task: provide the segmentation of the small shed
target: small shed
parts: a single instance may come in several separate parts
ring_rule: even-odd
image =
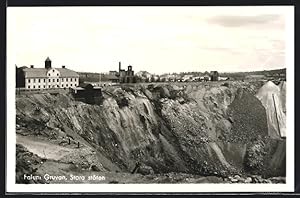
[[[80,86],[73,89],[72,90],[73,95],[75,99],[81,101],[85,102],[89,104],[95,104],[96,99],[101,99],[102,97],[102,92],[101,87],[96,87],[89,83],[82,83],[78,85]]]

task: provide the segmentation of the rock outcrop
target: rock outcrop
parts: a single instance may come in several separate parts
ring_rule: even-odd
[[[192,174],[223,176],[253,172],[263,176],[267,169],[271,175],[272,170],[278,170],[274,176],[284,176],[285,170],[282,164],[270,163],[267,159],[273,159],[274,155],[280,155],[280,159],[285,158],[285,140],[277,140],[272,142],[269,129],[268,119],[264,104],[254,94],[258,91],[257,85],[231,82],[224,86],[217,84],[160,84],[112,87],[108,87],[103,90],[103,102],[99,105],[92,105],[77,101],[69,94],[54,95],[48,94],[33,94],[29,96],[19,96],[16,103],[17,115],[17,134],[33,136],[47,139],[54,144],[59,144],[64,140],[64,145],[68,145],[68,139],[85,147],[90,148],[95,151],[93,159],[97,160],[106,171],[131,172],[135,166],[136,162],[140,162],[144,165],[140,172],[144,174],[158,174],[172,172]],[[281,143],[280,151],[275,151]],[[254,157],[258,162],[252,162]]]

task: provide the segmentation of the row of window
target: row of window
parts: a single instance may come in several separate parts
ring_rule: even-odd
[[[50,73],[48,73],[48,76],[50,76]],[[56,75],[59,76],[59,74]],[[54,70],[53,71],[54,73]]]
[[[47,89],[48,88],[60,88],[60,86],[58,85],[48,85]],[[33,85],[32,88],[35,89],[36,88],[40,88],[38,89],[42,88],[46,88],[46,85],[42,86],[38,85],[40,86],[37,86]],[[28,85],[27,88],[30,89],[31,87],[32,86]],[[62,83],[61,88],[64,88],[64,86]],[[70,84],[70,87],[74,86],[72,85],[74,84]],[[68,84],[66,84],[66,87],[68,87]],[[73,85],[76,86],[76,84]]]
[[[32,79],[28,79],[28,83],[32,82],[30,81],[33,80],[33,83],[37,82],[36,81],[40,83],[41,82],[46,82],[46,79]],[[77,80],[77,78],[70,78],[70,82],[72,82],[74,80],[75,83]],[[64,78],[61,78],[61,82],[64,82]],[[56,81],[59,82],[59,78],[57,78]],[[48,82],[51,82],[51,79],[48,79]],[[66,82],[68,82],[68,78],[66,78]],[[52,79],[53,82],[55,82],[55,79]]]

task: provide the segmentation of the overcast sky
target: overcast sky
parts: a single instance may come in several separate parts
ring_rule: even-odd
[[[286,28],[287,13],[294,8],[288,7],[195,7],[32,7],[9,7],[7,13],[7,48],[8,64],[20,66],[36,65],[34,67],[44,67],[44,62],[48,55],[52,61],[53,67],[59,67],[63,65],[76,71],[105,72],[118,69],[118,62],[121,61],[124,69],[130,64],[136,72],[143,70],[159,74],[168,72],[205,71],[217,70],[222,71],[244,71],[285,68]]]

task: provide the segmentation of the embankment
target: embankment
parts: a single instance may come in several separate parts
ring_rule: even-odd
[[[256,174],[266,176],[285,176],[285,139],[269,134],[268,112],[258,97],[255,96],[262,84],[256,83],[228,82],[224,84],[218,83],[181,84],[158,84],[108,87],[103,90],[103,100],[101,104],[92,105],[77,101],[69,94],[33,94],[29,96],[18,96],[16,101],[17,125],[17,135],[35,137],[37,141],[46,140],[50,143],[73,149],[80,145],[77,149],[88,148],[94,157],[81,156],[77,161],[76,155],[63,162],[73,164],[87,170],[94,166],[100,171],[130,173],[138,162],[141,163],[140,172],[144,174],[158,174],[171,172],[191,174],[226,176],[234,174]]]

